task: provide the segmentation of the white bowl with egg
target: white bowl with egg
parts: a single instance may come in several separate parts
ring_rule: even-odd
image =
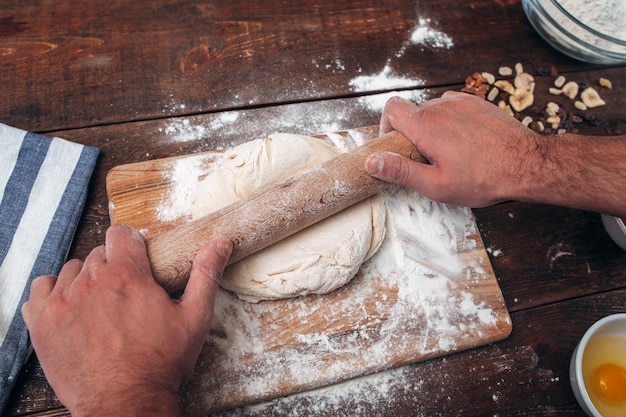
[[[626,416],[626,312],[605,317],[593,324],[585,333],[573,353],[570,365],[570,380],[573,392],[579,404],[589,417],[611,417]]]
[[[605,228],[607,232],[614,242],[623,249],[626,250],[626,225],[623,218],[602,214],[602,221]]]

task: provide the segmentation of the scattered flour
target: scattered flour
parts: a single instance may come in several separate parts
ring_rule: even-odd
[[[474,288],[489,276],[476,259],[461,259],[459,253],[476,245],[477,230],[469,209],[437,204],[401,187],[393,187],[384,193],[388,206],[388,232],[381,248],[361,269],[360,276],[334,294],[250,305],[223,291],[218,295],[214,319],[214,330],[207,340],[209,348],[203,352],[200,361],[204,373],[192,385],[195,391],[186,395],[197,403],[201,397],[208,403],[201,408],[210,410],[217,398],[243,396],[260,400],[282,396],[286,386],[305,387],[323,386],[348,378],[378,372],[398,363],[400,357],[413,361],[467,348],[471,343],[509,320],[508,315],[501,315],[493,309],[502,301],[489,300]],[[333,395],[343,396],[347,392],[361,391],[370,385],[366,380],[358,380],[341,386]],[[393,371],[373,378],[377,381],[402,372]],[[231,376],[226,380],[218,376],[226,373]],[[253,354],[258,360],[249,360]]]
[[[175,118],[170,120],[164,128],[163,127],[159,128],[159,132],[166,133],[169,139],[175,142],[189,142],[204,139],[210,130],[206,126],[200,125],[195,125],[191,123],[190,119]]]
[[[353,91],[364,93],[413,88],[425,85],[425,80],[406,77],[396,74],[392,68],[392,59],[390,58],[380,73],[372,75],[363,75],[353,78],[349,83]],[[413,29],[409,37],[395,54],[395,58],[401,58],[407,51],[410,45],[439,49],[450,49],[453,45],[452,39],[446,34],[431,27],[431,19],[419,17],[418,23]],[[419,103],[428,99],[428,93],[420,90],[393,92],[381,94],[375,96],[367,95],[360,98],[359,103],[377,112],[382,112],[385,103],[391,96],[396,95]]]
[[[424,80],[416,80],[404,77],[396,76],[388,64],[379,74],[372,76],[360,76],[355,78],[350,81],[350,84],[355,91],[362,92],[379,91],[404,88],[410,88],[420,86],[424,84]]]
[[[357,92],[371,92],[416,87],[424,85],[424,81],[422,80],[401,77],[393,73],[390,66],[386,65],[384,69],[379,74],[368,76],[360,76],[356,77],[350,81],[350,86]],[[396,91],[371,95],[366,95],[359,98],[359,104],[369,109],[378,113],[382,112],[385,104],[391,96],[400,96],[406,99],[419,103],[428,99],[428,93],[421,90],[408,90],[406,91]]]
[[[393,58],[401,58],[411,46],[416,46],[440,49],[450,49],[453,45],[452,39],[444,33],[432,27],[432,19],[417,16],[417,23],[393,57],[388,59],[382,70],[376,74],[356,76],[348,82],[350,87],[355,93],[367,93],[358,98],[358,106],[349,105],[342,100],[326,100],[282,106],[278,109],[264,109],[264,121],[260,123],[255,110],[226,111],[215,114],[209,119],[192,117],[167,119],[158,130],[166,134],[171,141],[178,142],[205,141],[212,149],[231,147],[242,142],[260,138],[274,132],[285,132],[310,135],[346,130],[355,126],[355,120],[363,119],[364,109],[374,121],[379,118],[385,104],[390,97],[395,95],[419,103],[428,100],[431,94],[426,90],[417,88],[425,85],[425,80],[403,76],[393,70]],[[335,73],[346,71],[346,65],[342,60],[334,58],[326,63],[320,63],[317,59],[313,59],[313,65]],[[313,80],[299,80],[296,88],[312,96],[318,96]],[[172,102],[162,113],[174,114],[187,109],[185,105]],[[240,135],[243,131],[248,137],[232,142],[219,142],[224,138]]]
[[[494,257],[501,257],[503,254],[501,249],[496,249],[492,247],[487,247],[486,249],[488,253],[492,255]]]

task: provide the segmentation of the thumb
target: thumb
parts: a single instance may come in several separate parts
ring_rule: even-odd
[[[430,165],[414,161],[395,153],[387,152],[376,152],[368,157],[365,164],[365,168],[368,173],[374,177],[385,181],[401,185],[412,189],[419,192],[423,192],[423,187],[428,183],[428,179],[432,173],[432,166]]]
[[[194,260],[189,280],[181,300],[181,304],[186,311],[188,320],[196,327],[200,327],[204,330],[208,331],[211,321],[215,298],[223,271],[226,266],[232,252],[232,243],[224,239],[217,239],[204,246],[197,254]]]

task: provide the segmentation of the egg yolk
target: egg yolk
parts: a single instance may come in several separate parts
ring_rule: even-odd
[[[592,376],[592,386],[595,393],[604,401],[613,405],[621,405],[626,403],[626,370],[618,365],[612,364],[604,364],[596,369]]]

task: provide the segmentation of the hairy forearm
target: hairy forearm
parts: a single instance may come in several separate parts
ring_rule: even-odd
[[[161,391],[131,390],[115,395],[103,395],[87,404],[83,404],[70,410],[73,417],[106,417],[123,415],[131,417],[179,417],[181,414],[178,402],[177,397],[168,393],[164,394]],[[100,393],[106,390],[99,390]]]
[[[526,156],[532,160],[524,164],[525,172],[520,172],[518,184],[512,186],[513,193],[512,198],[518,200],[551,204],[626,217],[626,136],[600,137],[589,137],[569,134],[550,136],[535,136],[536,147]]]

